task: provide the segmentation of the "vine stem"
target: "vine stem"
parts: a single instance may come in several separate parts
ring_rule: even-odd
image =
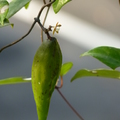
[[[44,5],[40,10],[36,18],[35,18],[33,23],[32,24],[32,25],[26,34],[19,39],[15,41],[10,44],[7,45],[0,49],[0,53],[1,52],[5,49],[19,42],[27,36],[29,35],[33,28],[37,21],[38,23],[42,29],[47,35],[49,38],[49,33],[48,32],[41,23],[39,19],[42,12],[45,7],[49,6],[54,2],[56,1],[54,0],[52,2],[48,2],[50,3]]]
[[[84,120],[81,115],[77,112],[67,100],[64,96],[59,89],[62,88],[63,84],[63,76],[60,76],[61,80],[61,85],[59,86],[55,86],[55,88],[64,100],[73,111],[81,120]]]
[[[46,19],[49,12],[50,7],[50,5],[47,9],[45,17],[44,16],[43,27],[45,25]],[[43,30],[41,30],[41,40],[43,43]]]
[[[37,21],[34,21],[31,27],[27,33],[19,39],[15,41],[10,44],[7,45],[0,49],[0,53],[1,52],[5,49],[19,42],[23,39],[28,35],[29,35],[29,34],[32,30],[36,22]]]
[[[77,112],[67,100],[61,92],[57,86],[56,89],[61,96],[68,105],[73,111],[80,119],[80,120],[84,120],[81,115]]]
[[[43,3],[46,4],[46,2],[47,1],[43,0]]]
[[[51,5],[51,4],[55,2],[55,0],[52,0],[54,1],[47,3],[49,4],[46,4],[43,6],[38,14],[37,18],[39,18],[44,8]]]

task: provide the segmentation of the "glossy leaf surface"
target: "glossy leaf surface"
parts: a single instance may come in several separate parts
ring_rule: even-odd
[[[11,77],[13,78],[8,78],[0,80],[0,85],[14,84],[24,83],[29,82],[31,82],[31,78],[27,78],[17,77]]]
[[[100,46],[102,47],[98,47],[86,52],[81,55],[82,56],[87,56],[88,55],[93,57],[97,59],[106,65],[113,69],[117,69],[115,68],[120,67],[120,49],[112,47],[106,46]]]
[[[58,13],[63,6],[67,3],[71,1],[72,0],[57,0],[52,4],[54,12],[57,13]]]
[[[68,62],[63,64],[61,69],[60,76],[62,76],[68,73],[72,67],[73,65],[73,63],[72,62]]]
[[[103,77],[110,78],[119,79],[120,81],[120,71],[107,69],[100,69],[90,70],[86,69],[82,69],[80,70],[72,77],[71,82],[79,78],[84,77]]]

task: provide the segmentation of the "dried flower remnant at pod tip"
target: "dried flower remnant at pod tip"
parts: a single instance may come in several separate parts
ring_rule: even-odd
[[[59,24],[59,21],[58,23],[57,21],[56,26],[50,26],[55,29],[53,29],[53,35],[56,31],[56,33],[59,33],[60,27],[63,25]]]

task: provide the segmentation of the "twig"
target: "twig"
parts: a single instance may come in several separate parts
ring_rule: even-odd
[[[37,21],[34,21],[31,27],[27,33],[19,39],[8,45],[7,45],[0,49],[0,53],[1,52],[5,49],[19,42],[28,35],[29,35],[29,34],[32,30],[36,22]]]
[[[56,89],[59,93],[61,96],[69,106],[74,112],[81,120],[84,120],[80,114],[79,116],[79,114],[72,106],[63,95],[60,91],[59,88],[56,88]]]
[[[46,19],[50,8],[50,5],[47,9],[46,14],[44,18],[43,25],[44,27]],[[43,43],[43,30],[41,30],[41,40]]]
[[[54,2],[56,1],[54,0],[52,2],[48,2],[50,3],[44,5],[40,10],[38,14],[37,18],[33,19],[35,20],[27,33],[19,39],[8,45],[7,45],[0,49],[0,53],[1,52],[5,49],[19,42],[28,35],[29,35],[29,34],[32,30],[34,26],[36,23],[37,21],[38,23],[38,19],[39,19],[42,12],[45,7],[49,6]],[[45,29],[42,25],[41,23],[42,30],[45,31],[43,30],[47,31]],[[46,34],[48,34],[47,32]],[[40,22],[40,21],[39,20],[39,22]]]
[[[50,3],[44,5],[41,9],[37,17],[38,18],[39,18],[44,8],[49,6],[56,1],[54,0],[52,2],[48,2]]]
[[[49,33],[49,30],[45,28],[44,27],[41,23],[39,19],[35,18],[37,21],[37,22],[42,29],[45,33],[47,35],[48,39],[51,39],[51,37]]]
[[[59,76],[61,77],[61,85],[59,86],[55,86],[55,88],[59,93],[64,100],[69,106],[78,117],[82,120],[85,120],[81,117],[83,116],[80,116],[80,115],[72,106],[67,100],[64,96],[60,91],[59,89],[62,88],[63,84],[63,76]]]
[[[43,3],[46,4],[46,2],[47,1],[43,0]]]

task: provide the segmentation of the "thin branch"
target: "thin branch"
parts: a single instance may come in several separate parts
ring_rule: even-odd
[[[48,38],[49,39],[52,37],[49,35],[49,31],[45,28],[44,27],[41,23],[39,19],[38,19],[40,16],[44,8],[47,7],[49,8],[52,4],[53,3],[56,1],[54,0],[52,2],[48,2],[50,3],[44,5],[41,9],[37,17],[38,18],[35,18],[42,29],[42,31],[44,31]],[[52,0],[50,0],[50,1],[51,1]]]
[[[43,0],[43,3],[46,4],[46,2],[47,1]]]
[[[45,33],[46,34],[48,39],[51,39],[51,37],[49,33],[49,30],[45,28],[44,27],[41,23],[40,20],[35,18],[37,20],[39,20],[37,22],[41,28]]]
[[[42,12],[45,7],[49,6],[54,2],[56,1],[54,0],[52,2],[48,2],[50,3],[44,5],[40,10],[37,16],[38,17],[33,20],[35,20],[27,33],[19,39],[8,45],[7,45],[0,49],[0,53],[1,52],[5,49],[19,42],[28,35],[29,35],[29,34],[32,30],[34,26],[36,23],[37,21],[38,23],[38,19],[39,19]],[[42,25],[43,32],[45,29]],[[49,34],[47,33],[46,33],[47,35]],[[39,22],[40,22],[40,21],[39,20]]]
[[[63,95],[60,91],[59,88],[56,88],[56,89],[59,93],[61,96],[69,106],[73,111],[80,119],[80,120],[84,120],[80,114],[79,116],[79,114],[72,106]]]
[[[50,6],[47,8],[46,14],[44,18],[43,25],[44,27],[46,19],[49,12]],[[41,30],[41,40],[43,43],[43,30]]]
[[[38,16],[36,17],[39,18],[44,8],[49,6],[56,1],[54,0],[52,2],[48,2],[50,3],[44,5],[39,12]]]
[[[34,21],[31,27],[27,33],[19,39],[8,45],[7,45],[0,49],[0,53],[1,52],[5,49],[19,42],[28,35],[29,35],[29,34],[32,30],[36,22],[37,21]]]

